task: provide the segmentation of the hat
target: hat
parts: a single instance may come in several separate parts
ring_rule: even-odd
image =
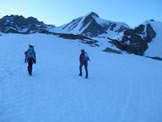
[[[30,44],[29,43],[29,47],[34,48],[34,46]]]
[[[82,48],[81,52],[85,52],[84,48],[83,50]]]

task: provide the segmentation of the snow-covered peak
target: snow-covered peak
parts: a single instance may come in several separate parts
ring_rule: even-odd
[[[99,15],[94,12],[92,12],[83,17],[86,18],[84,19],[89,18],[89,20],[92,19],[90,20],[95,20],[97,23],[98,24],[104,27],[107,26],[108,26],[108,28],[110,29],[109,27],[112,26],[113,26],[115,27],[116,26],[117,27],[116,30],[114,30],[112,29],[113,27],[111,29],[111,32],[112,31],[116,31],[122,26],[126,28],[130,28],[126,23],[122,22],[117,22],[109,20],[106,20],[99,17]]]
[[[111,35],[115,36],[121,32],[122,32],[130,27],[125,23],[118,22],[114,22],[109,20],[105,20],[99,17],[99,15],[94,12],[91,12],[86,15],[73,20],[69,23],[59,27],[57,27],[53,30],[54,32],[65,33],[80,34],[92,37],[95,37],[100,35],[107,34],[106,37],[113,36]]]
[[[90,16],[95,18],[99,18],[99,15],[94,12],[91,12],[86,15],[87,17]]]

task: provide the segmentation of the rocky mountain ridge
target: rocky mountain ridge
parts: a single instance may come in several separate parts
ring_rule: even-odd
[[[53,25],[47,25],[33,17],[24,18],[23,16],[13,15],[9,16],[5,16],[1,19],[0,20],[0,32],[3,33],[19,33],[24,34],[39,33],[52,34],[59,35],[60,37],[76,39],[80,39],[81,41],[81,35],[85,39],[87,38],[92,44],[94,39],[95,40],[95,44],[100,41],[100,38],[104,38],[114,45],[118,48],[125,51],[129,53],[132,53],[138,55],[145,55],[146,50],[149,48],[149,45],[153,40],[156,41],[156,37],[159,36],[159,35],[161,31],[158,31],[157,26],[158,24],[161,28],[162,23],[160,21],[160,24],[154,20],[150,20],[145,22],[134,28],[130,28],[126,23],[120,22],[114,22],[109,20],[105,20],[99,17],[99,15],[94,12],[92,12],[84,16],[74,19],[70,22],[61,26],[57,27]],[[157,25],[155,26],[152,25]],[[95,39],[97,38],[98,40]]]
[[[44,24],[44,23],[37,20],[36,18],[32,17],[25,18],[22,16],[15,15],[11,15],[9,16],[4,16],[4,17],[0,19],[0,32],[5,33],[20,33],[27,34],[34,33],[38,33],[44,30],[48,30],[50,28],[56,27],[52,25],[50,25]]]

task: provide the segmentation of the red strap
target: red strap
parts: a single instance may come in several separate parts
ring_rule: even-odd
[[[80,54],[80,63],[82,60],[83,54]]]
[[[25,56],[27,56],[27,51],[24,52]]]

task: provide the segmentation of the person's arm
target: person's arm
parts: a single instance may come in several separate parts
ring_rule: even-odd
[[[79,62],[80,61],[81,63],[82,59],[83,54],[80,54]]]
[[[35,56],[34,62],[36,65],[36,52],[34,50],[34,58]]]
[[[34,56],[36,60],[36,52],[34,50]]]
[[[25,64],[27,61],[27,51],[24,52],[25,56]]]
[[[91,61],[89,57],[88,56],[88,60]]]
[[[25,64],[27,61],[27,56],[25,56]]]

